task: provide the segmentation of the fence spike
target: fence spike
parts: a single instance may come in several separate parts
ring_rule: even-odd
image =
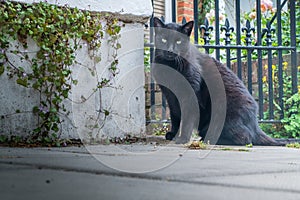
[[[200,25],[199,30],[200,28],[200,32],[204,31],[203,33],[203,37],[205,45],[209,44],[210,38],[209,36],[212,31],[213,31],[213,27],[209,25],[209,22],[207,18],[205,18],[204,23],[205,24]]]
[[[186,22],[187,22],[185,17],[183,17],[182,20],[182,25],[186,24]]]
[[[266,28],[263,29],[263,34],[266,33],[266,37],[265,41],[266,41],[268,46],[271,46],[272,44],[273,39],[272,38],[272,33],[275,33],[275,29],[273,28],[272,27],[270,21],[268,21],[266,25]]]
[[[255,30],[253,27],[252,28],[250,22],[248,19],[246,22],[246,27],[244,27],[242,28],[242,32],[246,32],[246,36],[245,41],[246,39],[246,45],[249,46],[251,45],[252,40],[251,36],[252,36],[251,32],[253,32],[254,34]]]
[[[225,23],[226,24],[221,27],[221,31],[225,31],[225,44],[228,45],[229,45],[231,40],[230,37],[231,33],[234,31],[234,27],[230,26],[230,24],[228,18],[226,18]]]

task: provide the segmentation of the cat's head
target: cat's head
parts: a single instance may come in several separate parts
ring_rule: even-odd
[[[183,25],[181,25],[174,23],[170,23],[166,24],[159,19],[155,17],[154,16],[155,40],[155,48],[159,50],[155,53],[159,55],[157,55],[166,60],[174,60],[177,56],[181,56],[185,57],[185,53],[187,55],[190,42],[189,38],[193,29],[193,25],[194,23],[195,22],[191,21]]]

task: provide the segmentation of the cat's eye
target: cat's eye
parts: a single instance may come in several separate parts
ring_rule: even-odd
[[[179,40],[175,42],[177,43],[175,44],[179,44],[178,45],[182,43],[181,40]]]
[[[167,42],[167,40],[163,38],[162,37],[162,42],[165,43]]]

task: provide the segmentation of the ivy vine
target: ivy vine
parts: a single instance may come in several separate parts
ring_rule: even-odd
[[[109,69],[113,77],[117,75],[118,71],[117,66],[118,62],[117,57],[117,50],[121,47],[118,41],[121,28],[118,21],[111,16],[104,16],[75,8],[71,8],[67,5],[63,6],[54,5],[43,2],[31,4],[17,3],[6,1],[0,1],[0,75],[6,72],[9,78],[16,81],[16,83],[22,87],[31,88],[39,92],[40,96],[39,104],[33,107],[32,112],[38,116],[38,126],[32,130],[32,138],[35,139],[52,137],[56,138],[60,128],[62,114],[67,115],[69,112],[64,105],[63,101],[68,98],[72,85],[77,84],[78,81],[72,78],[72,68],[75,61],[75,51],[81,47],[82,40],[86,41],[90,50],[96,50],[100,48],[102,40],[106,34],[110,37],[109,41],[115,52],[113,55],[113,61]],[[19,47],[13,48],[9,48],[13,41],[19,41],[22,50],[28,48],[28,38],[30,38],[36,43],[39,48],[35,56],[31,59],[27,51],[21,51]],[[17,66],[9,60],[8,54],[14,53],[22,60],[30,64],[29,69],[21,66]],[[100,89],[108,85],[111,80],[104,78],[98,81],[97,89]],[[103,17],[109,18],[104,23]]]

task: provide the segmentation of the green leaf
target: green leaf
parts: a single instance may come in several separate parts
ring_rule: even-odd
[[[95,60],[96,63],[99,63],[101,61],[101,57],[99,56],[95,56],[94,60]]]
[[[55,132],[58,132],[59,130],[57,123],[54,123],[51,129]]]
[[[69,73],[69,71],[65,70],[63,70],[62,73],[64,75],[68,75]]]
[[[8,137],[5,135],[0,135],[0,143],[4,143],[4,142],[8,141]]]
[[[3,64],[0,64],[0,75],[2,75],[3,74],[5,69]]]
[[[58,141],[56,141],[55,144],[56,147],[61,147],[61,143]]]
[[[67,98],[69,93],[68,94],[68,90],[64,90],[62,93],[62,96],[65,98]]]
[[[76,85],[78,84],[78,80],[72,80],[72,82],[75,86]]]
[[[36,106],[34,106],[32,110],[34,114],[38,113],[39,112],[39,108]]]
[[[120,49],[121,48],[121,44],[119,43],[117,43],[117,49]]]
[[[104,110],[105,117],[106,116],[107,116],[111,113],[107,110]]]
[[[51,108],[50,112],[55,113],[57,113],[57,109],[55,108]]]
[[[28,86],[27,78],[23,79],[20,78],[16,80],[16,83],[25,87],[29,87]]]

